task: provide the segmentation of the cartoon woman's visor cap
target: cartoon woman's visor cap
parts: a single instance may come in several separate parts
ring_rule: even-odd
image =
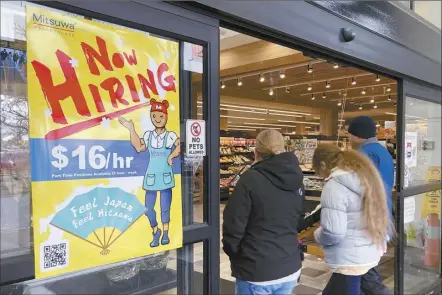
[[[150,102],[151,108],[151,112],[161,112],[167,115],[167,110],[169,106],[169,104],[167,100],[164,100],[160,102],[158,102],[154,99],[151,99]]]

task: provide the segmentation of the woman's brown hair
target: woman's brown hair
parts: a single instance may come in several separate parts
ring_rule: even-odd
[[[363,199],[363,214],[367,232],[371,235],[374,244],[382,245],[387,235],[389,227],[392,226],[390,221],[384,184],[378,171],[371,161],[365,155],[353,150],[345,151],[341,151],[339,147],[331,144],[320,144],[314,152],[313,161],[313,168],[318,173],[329,175],[332,169],[337,168],[347,171],[353,171],[359,175],[361,187],[361,196]]]

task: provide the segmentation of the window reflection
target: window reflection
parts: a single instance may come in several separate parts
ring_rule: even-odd
[[[408,197],[404,201],[404,216],[406,241],[404,263],[404,288],[405,294],[419,294],[422,290],[423,286],[429,286],[439,280],[441,258],[440,253],[440,241],[441,237],[440,220],[440,190],[414,196]]]
[[[405,145],[404,149],[405,161],[405,187],[437,182],[441,182],[441,127],[441,105],[439,104],[408,97],[405,102]]]
[[[27,95],[26,48],[25,13],[25,2],[2,2],[1,7],[0,79],[0,96],[1,112],[0,116],[1,146],[0,178],[1,182],[0,200],[1,214],[1,236],[0,257],[2,258],[31,253],[31,221],[30,188],[29,144],[28,137],[29,129]]]

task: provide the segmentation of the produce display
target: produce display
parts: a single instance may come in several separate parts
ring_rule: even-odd
[[[322,190],[324,185],[324,182],[322,178],[316,177],[312,176],[314,177],[304,177],[303,183],[306,190]]]
[[[220,174],[223,175],[227,175],[236,174],[240,172],[244,167],[245,166],[229,166],[231,167],[224,168],[220,170]]]
[[[241,154],[253,153],[253,148],[249,147],[241,146],[221,146],[220,149],[220,155],[226,155]]]
[[[237,154],[239,155],[221,156],[220,161],[221,164],[244,165],[250,163],[252,160],[251,156],[241,155]]]
[[[220,163],[223,164],[233,164],[233,160],[230,157],[226,156],[222,156],[220,159]]]

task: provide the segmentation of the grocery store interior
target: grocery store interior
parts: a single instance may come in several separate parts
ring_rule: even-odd
[[[312,169],[312,157],[315,147],[320,143],[330,143],[339,145],[343,149],[350,149],[345,128],[352,119],[360,115],[371,116],[377,123],[379,141],[386,146],[396,162],[396,116],[397,82],[393,79],[330,60],[312,57],[307,53],[288,48],[226,29],[221,29],[220,34],[220,145],[220,196],[221,200],[220,215],[222,226],[222,212],[241,174],[245,172],[253,161],[254,138],[262,130],[268,128],[279,130],[286,138],[286,150],[294,152],[299,158],[304,175],[304,182],[306,189],[305,213],[313,212],[319,204],[323,181],[315,175]],[[324,261],[321,249],[314,241],[312,235],[318,224],[320,213],[303,224],[299,236],[307,247],[307,254],[304,262],[300,285],[295,288],[295,294],[320,294],[332,274]],[[429,265],[425,263],[421,249],[417,246],[416,251],[407,248],[409,263],[405,277],[405,290],[409,293],[418,293],[419,284],[426,282],[425,271],[436,272],[438,265]],[[395,242],[389,244],[388,251],[381,260],[379,268],[384,284],[393,291],[394,286]],[[220,268],[222,293],[234,292],[234,280],[231,276],[229,259],[221,248]],[[196,189],[194,210],[197,221],[202,222],[202,190]],[[408,116],[407,123],[415,124],[415,128],[425,128],[425,122],[418,117]],[[198,118],[202,118],[201,109],[201,94],[194,90],[194,95],[197,99]],[[202,168],[194,179],[196,188],[202,184]],[[200,75],[193,78],[193,89],[201,89]],[[396,198],[393,194],[393,205]]]

